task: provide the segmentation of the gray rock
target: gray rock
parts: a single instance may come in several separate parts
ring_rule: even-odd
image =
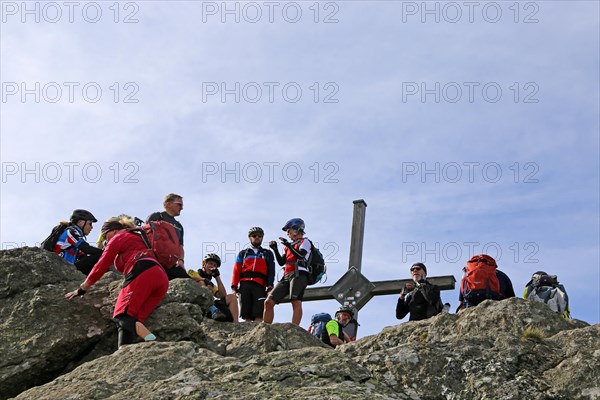
[[[590,326],[582,321],[562,319],[544,305],[515,298],[499,302],[487,301],[458,315],[444,313],[425,321],[409,322],[386,328],[378,334],[332,349],[310,335],[303,329],[291,324],[231,323],[217,322],[203,316],[214,299],[209,290],[186,278],[171,281],[167,296],[145,323],[159,338],[159,342],[134,344],[116,351],[116,329],[110,317],[123,278],[117,273],[108,273],[83,297],[67,303],[64,293],[77,287],[85,278],[61,259],[42,250],[25,248],[0,252],[0,266],[3,279],[0,283],[0,349],[4,356],[0,361],[0,399],[18,395],[17,399],[229,399],[233,398],[252,399],[445,399],[520,399],[543,400],[600,399],[600,325]],[[537,328],[539,333],[529,332],[527,328]]]
[[[33,388],[19,395],[16,399],[101,399],[110,398],[115,400],[136,398],[151,399],[262,399],[266,398],[285,399],[295,398],[310,399],[336,398],[341,399],[395,399],[402,398],[384,385],[373,380],[369,372],[341,353],[318,347],[259,354],[240,358],[220,356],[191,342],[160,342],[131,345],[116,352],[85,364],[45,385]]]
[[[0,360],[0,400],[17,394],[33,386],[45,383],[85,362],[113,352],[117,349],[116,327],[112,320],[114,305],[122,283],[122,274],[109,272],[84,296],[68,301],[63,298],[65,293],[76,288],[85,280],[85,276],[57,255],[38,248],[21,248],[0,252],[0,272],[3,277],[0,289],[0,351],[3,356]],[[205,336],[199,328],[203,313],[208,307],[208,298],[212,303],[212,297],[209,291],[190,280],[177,279],[171,284],[164,305],[159,306],[148,320],[147,325],[159,335],[172,340],[191,339],[204,340]]]
[[[591,327],[582,321],[564,320],[543,304],[513,298],[501,302],[487,301],[477,307],[468,309],[458,315],[442,314],[425,321],[410,322],[384,329],[380,334],[340,347],[342,351],[370,370],[374,377],[397,391],[405,391],[416,398],[424,399],[591,399],[599,394],[600,370],[600,338],[598,325]],[[544,333],[545,338],[528,337],[523,335],[527,326],[538,328]]]

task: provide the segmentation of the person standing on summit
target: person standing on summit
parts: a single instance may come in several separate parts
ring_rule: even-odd
[[[182,196],[170,192],[164,199],[163,204],[165,211],[161,212],[155,212],[148,216],[146,223],[153,221],[166,221],[172,224],[178,236],[181,248],[181,257],[173,267],[165,270],[170,281],[176,278],[190,278],[184,267],[184,230],[182,224],[174,217],[179,216],[183,208],[183,200]]]
[[[263,321],[266,323],[272,323],[274,318],[274,306],[279,303],[288,295],[291,301],[293,313],[291,322],[299,326],[303,315],[302,306],[302,301],[305,290],[308,284],[308,278],[309,274],[307,266],[307,262],[311,254],[311,242],[304,235],[305,224],[303,220],[299,218],[293,218],[286,223],[282,229],[286,232],[291,242],[282,237],[278,238],[285,247],[283,256],[280,254],[277,245],[276,241],[270,241],[269,246],[274,253],[278,263],[281,267],[285,265],[283,278],[278,282],[274,288],[268,295],[264,305],[264,310]]]
[[[426,266],[422,262],[417,262],[412,265],[410,269],[411,277],[414,283],[407,283],[401,293],[397,303],[396,312],[396,318],[401,319],[410,313],[409,321],[416,321],[426,319],[438,314],[442,311],[443,307],[441,300],[439,287],[426,280],[427,272]]]

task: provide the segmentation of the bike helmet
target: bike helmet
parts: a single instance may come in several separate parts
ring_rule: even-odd
[[[91,221],[95,223],[97,222],[97,220],[93,215],[92,213],[86,210],[82,209],[77,209],[72,212],[70,219],[71,223],[76,223],[81,220],[87,221]]]
[[[203,258],[202,262],[203,264],[208,261],[213,261],[217,263],[217,267],[220,267],[221,263],[221,259],[220,258],[217,254],[211,253],[209,253]]]
[[[351,318],[354,318],[354,312],[351,307],[346,306],[342,306],[336,311],[335,316],[336,318],[338,314],[342,312],[346,312],[346,313],[350,314]]]
[[[296,230],[301,231],[303,232],[305,228],[305,224],[303,220],[300,218],[294,218],[287,221],[287,222],[282,229],[282,230],[287,232],[288,229],[292,229]]]
[[[262,235],[260,236],[264,236],[264,232],[262,228],[258,227],[253,227],[249,229],[248,236],[252,236],[251,235],[256,233]]]

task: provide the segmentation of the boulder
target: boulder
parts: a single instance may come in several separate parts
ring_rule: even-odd
[[[117,351],[116,329],[112,319],[112,310],[121,285],[122,275],[110,271],[84,296],[66,302],[63,294],[76,288],[85,277],[57,256],[37,248],[23,248],[0,252],[0,270],[4,279],[0,282],[0,349],[4,356],[0,361],[0,399],[87,399],[262,399],[405,399],[420,400],[522,399],[543,400],[600,399],[600,326],[561,318],[545,305],[516,298],[500,301],[486,301],[457,315],[444,313],[424,321],[412,321],[385,328],[380,333],[331,349],[301,328],[292,324],[236,323],[217,322],[204,316],[213,301],[211,291],[188,279],[173,280],[163,301],[145,323],[159,337],[157,342],[131,344]]]

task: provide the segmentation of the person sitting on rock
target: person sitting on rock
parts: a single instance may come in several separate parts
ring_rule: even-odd
[[[537,271],[532,276],[531,280],[527,283],[522,297],[525,299],[544,303],[551,309],[566,319],[570,319],[570,314],[569,299],[565,287],[559,283],[556,275],[550,275],[543,271]]]
[[[93,225],[97,220],[91,212],[83,209],[75,209],[71,215],[69,224],[59,237],[54,248],[54,252],[58,254],[68,262],[75,265],[76,269],[86,275],[88,275],[94,265],[99,259],[102,254],[102,250],[90,245],[86,240],[87,235],[92,231]]]
[[[401,293],[397,303],[396,312],[396,319],[402,319],[410,312],[409,321],[423,320],[436,315],[442,311],[443,307],[441,300],[439,287],[430,283],[426,279],[427,271],[426,266],[419,262],[412,265],[410,269],[411,274],[414,284],[407,283]]]
[[[354,311],[349,307],[342,305],[335,314],[335,319],[328,321],[321,333],[320,339],[326,344],[334,348],[341,344],[353,341],[343,329],[354,317]]]
[[[207,317],[223,322],[231,322],[238,321],[238,309],[237,296],[234,294],[227,294],[221,279],[219,269],[221,265],[221,260],[219,256],[211,253],[206,255],[203,259],[202,264],[203,268],[198,271],[190,270],[187,271],[190,277],[202,286],[208,287],[216,298],[214,304],[207,313]],[[216,284],[211,281],[214,276]]]
[[[111,265],[124,275],[125,279],[114,308],[113,317],[118,327],[118,348],[133,343],[136,335],[146,341],[152,341],[157,338],[145,327],[144,323],[147,318],[163,299],[168,290],[169,282],[164,269],[148,249],[141,236],[126,229],[136,227],[132,219],[114,217],[106,221],[101,229],[107,244],[103,254],[81,286],[72,292],[67,293],[64,297],[70,300],[77,296],[82,296],[106,273]]]
[[[469,264],[473,263],[473,265],[480,264],[484,264],[493,267],[493,273],[498,282],[498,290],[497,292],[492,289],[494,285],[489,278],[486,289],[474,290],[474,293],[478,293],[478,298],[473,299],[473,293],[466,295],[463,293],[469,285],[464,283],[468,279],[468,273],[461,281],[461,287],[459,293],[459,303],[456,312],[460,312],[466,308],[478,305],[481,302],[486,299],[497,300],[502,300],[516,296],[514,290],[512,283],[508,275],[497,268],[496,260],[487,255],[483,254],[472,257],[467,264],[467,268],[469,268]],[[479,266],[476,268],[485,268],[485,266],[481,267]],[[469,296],[472,299],[469,301]],[[479,280],[482,278],[476,278]]]

